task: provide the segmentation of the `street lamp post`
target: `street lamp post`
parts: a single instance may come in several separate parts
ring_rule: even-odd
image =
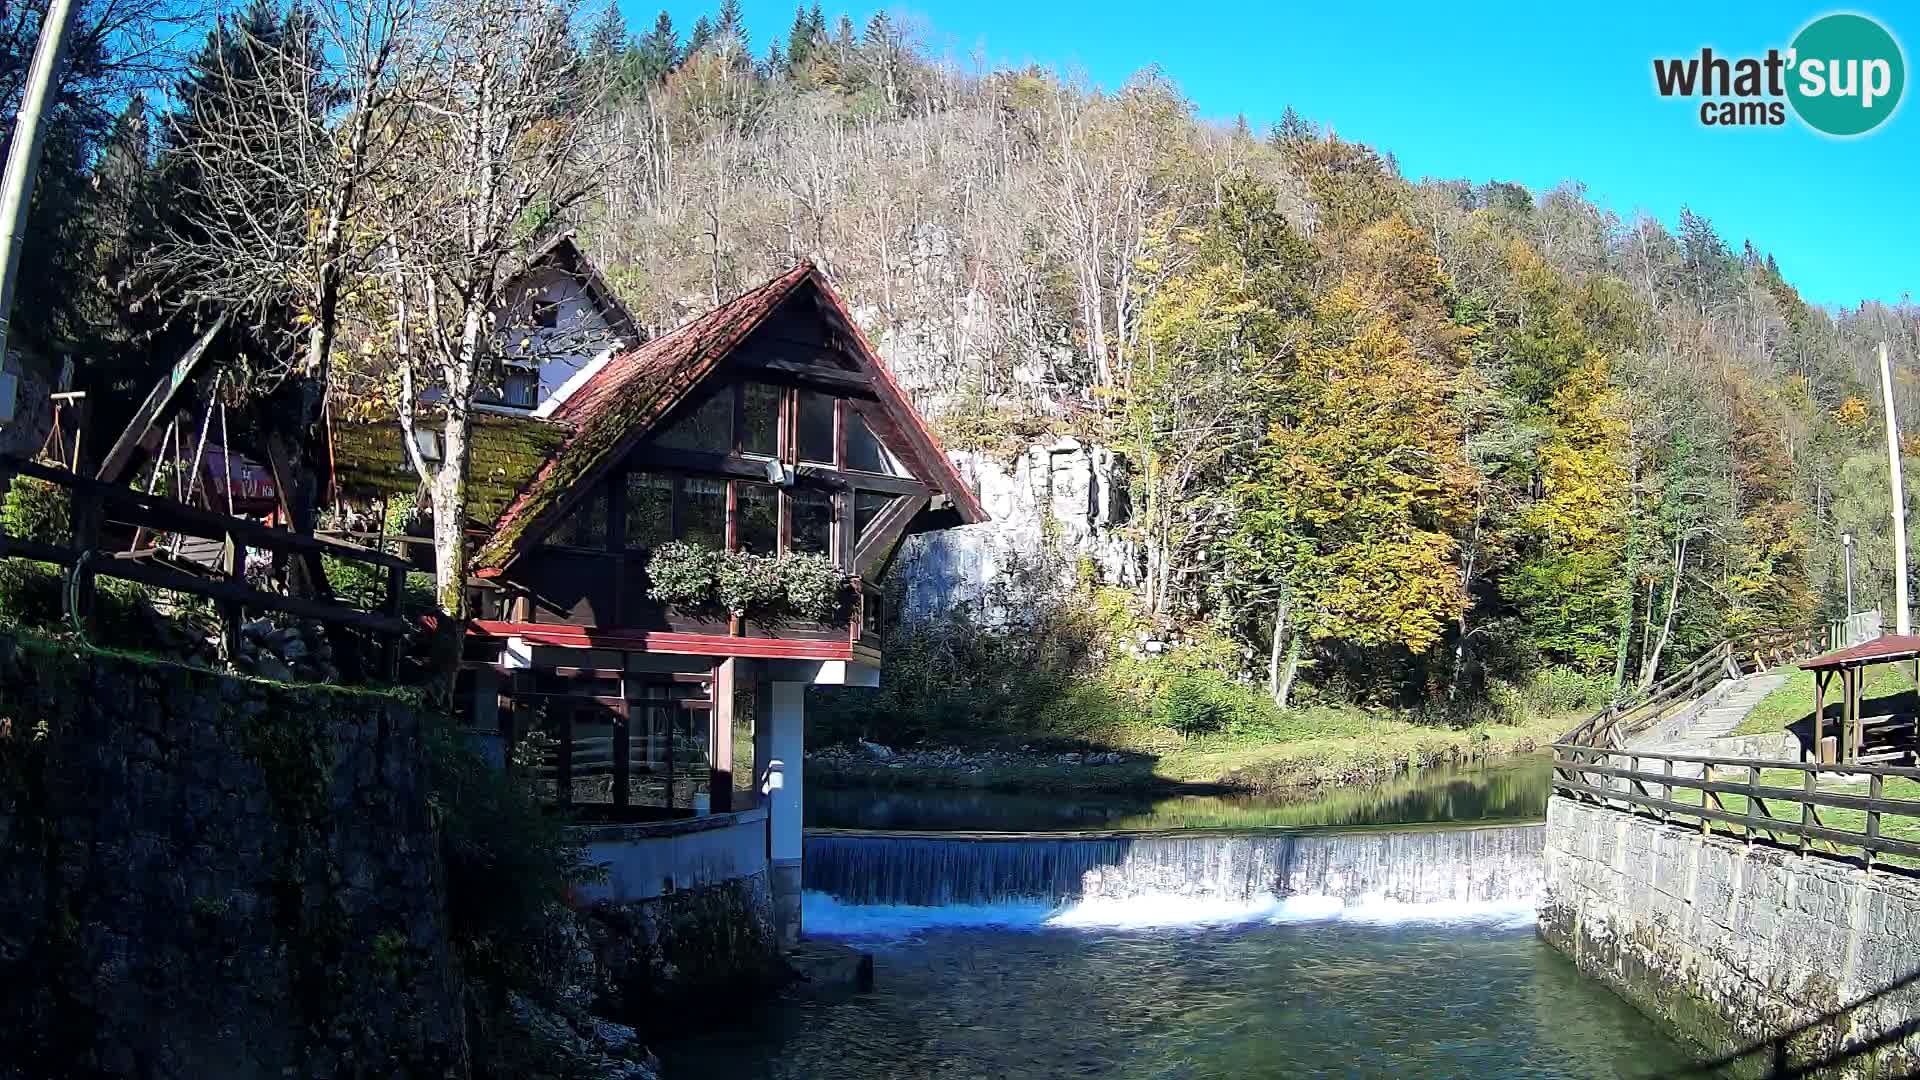
[[[1846,592],[1846,613],[1849,621],[1854,612],[1853,536],[1851,532],[1843,532],[1841,539],[1843,546]]]

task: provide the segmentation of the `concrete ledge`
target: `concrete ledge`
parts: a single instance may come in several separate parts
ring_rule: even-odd
[[[1920,1016],[1920,980],[1902,982],[1920,969],[1920,880],[1889,871],[1867,872],[1838,860],[1699,832],[1555,796],[1549,801],[1544,892],[1539,907],[1538,932],[1582,969],[1676,1033],[1718,1054],[1732,1054],[1778,1038],[1789,1061],[1805,1062],[1869,1040]],[[1912,1033],[1852,1062],[1835,1075],[1902,1075],[1920,1067],[1920,1033]],[[1769,1053],[1763,1052],[1735,1072],[1765,1074]]]
[[[586,846],[588,860],[606,868],[606,882],[581,886],[576,893],[582,902],[630,903],[767,873],[767,809],[761,807],[739,812],[643,824],[575,826],[568,829],[569,836]]]
[[[768,811],[763,806],[737,812],[711,814],[653,822],[592,824],[568,826],[564,831],[570,839],[586,843],[634,842],[696,833],[765,821]]]

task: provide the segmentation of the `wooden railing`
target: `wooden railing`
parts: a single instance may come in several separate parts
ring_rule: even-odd
[[[1662,682],[1636,703],[1602,709],[1554,743],[1553,788],[1555,795],[1744,840],[1791,847],[1803,853],[1848,859],[1870,870],[1882,865],[1920,871],[1920,768],[1823,764],[1809,761],[1761,760],[1668,752],[1627,746],[1627,740],[1690,705],[1722,678],[1742,676],[1807,657],[1829,645],[1828,628],[1809,631],[1772,631],[1736,643],[1726,641]]]
[[[1703,835],[1723,834],[1748,841],[1786,845],[1805,853],[1851,858],[1870,870],[1885,859],[1904,869],[1920,868],[1920,768],[1886,766],[1839,766],[1810,762],[1758,760],[1600,748],[1561,743],[1555,745],[1554,790],[1556,794],[1699,829]]]
[[[64,488],[71,499],[71,541],[63,545],[0,533],[0,556],[14,556],[53,564],[68,570],[70,581],[65,593],[68,615],[83,623],[92,615],[95,578],[104,576],[205,597],[218,603],[229,655],[237,651],[240,621],[246,609],[275,611],[376,633],[385,641],[383,664],[391,674],[395,661],[395,639],[411,628],[400,612],[408,562],[400,557],[339,541],[296,533],[101,481],[13,455],[0,455],[0,479],[26,475]],[[366,610],[328,599],[285,595],[255,588],[246,581],[244,570],[250,547],[298,557],[326,556],[373,565],[385,570],[386,590],[379,610]],[[102,531],[109,524],[212,540],[222,546],[218,567],[203,575],[155,560],[150,552],[118,552],[102,550]]]

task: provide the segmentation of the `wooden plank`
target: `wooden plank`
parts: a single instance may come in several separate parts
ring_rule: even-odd
[[[753,350],[742,350],[733,357],[733,362],[743,370],[774,377],[766,381],[792,383],[831,390],[837,393],[869,398],[875,398],[873,379],[865,373],[769,356]]]
[[[412,628],[406,621],[388,616],[364,612],[338,603],[262,592],[239,583],[195,577],[169,568],[139,561],[103,560],[94,567],[97,574],[139,582],[150,586],[201,595],[217,601],[235,602],[250,608],[276,610],[302,617],[389,634],[403,633]]]
[[[928,498],[923,496],[902,496],[894,498],[869,525],[868,533],[858,541],[854,552],[853,573],[867,579],[887,556],[905,533],[915,516],[927,506]]]
[[[1650,809],[1666,809],[1677,815],[1715,821],[1728,825],[1743,827],[1767,824],[1748,815],[1738,815],[1703,808],[1697,805],[1669,802],[1648,796],[1638,796],[1613,789],[1578,783],[1566,783],[1557,786],[1569,791],[1587,795],[1602,803],[1625,802]],[[1871,848],[1874,852],[1920,859],[1920,843],[1882,838],[1870,840],[1863,834],[1779,821],[1780,830],[1810,839],[1824,840],[1854,848]]]
[[[1804,794],[1803,789],[1777,787],[1744,782],[1739,783],[1669,775],[1673,786],[1717,794],[1732,794],[1791,802],[1808,802],[1829,808],[1890,813],[1920,819],[1920,800],[1890,799],[1872,795],[1858,796],[1815,789],[1811,796]],[[1596,764],[1582,766],[1583,771],[1619,779],[1660,781],[1663,775]],[[1870,776],[1870,787],[1880,777]],[[1810,771],[1804,774],[1812,778],[1814,773]]]
[[[109,450],[96,474],[98,480],[114,483],[124,479],[124,472],[140,443],[171,414],[177,405],[181,389],[195,377],[213,341],[226,324],[227,315],[221,312],[169,372],[153,386],[124,431]]]
[[[249,520],[201,509],[155,495],[150,495],[53,468],[10,455],[0,455],[0,462],[20,473],[59,484],[79,495],[99,496],[109,511],[122,508],[143,518],[125,523],[223,540],[228,534],[249,546],[276,550],[319,553],[385,567],[411,565],[403,558],[341,541],[274,528]],[[122,520],[110,512],[109,520]]]
[[[71,566],[77,553],[71,549],[38,541],[0,534],[0,556],[15,556],[65,566]]]

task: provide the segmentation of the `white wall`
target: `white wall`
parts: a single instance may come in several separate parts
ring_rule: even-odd
[[[603,900],[618,903],[655,898],[668,892],[695,888],[763,873],[767,868],[767,810],[757,807],[748,811],[646,825],[580,827],[571,833],[587,840],[588,861],[607,866],[607,882],[579,887],[578,898],[589,903]]]
[[[524,288],[515,290],[520,299],[504,313],[501,324],[506,328],[507,347],[503,351],[506,356],[529,358],[539,362],[540,384],[536,406],[545,403],[560,387],[617,340],[604,317],[578,280],[561,271],[548,269],[529,278]],[[532,327],[532,303],[556,300],[560,303],[556,328],[549,330]]]

